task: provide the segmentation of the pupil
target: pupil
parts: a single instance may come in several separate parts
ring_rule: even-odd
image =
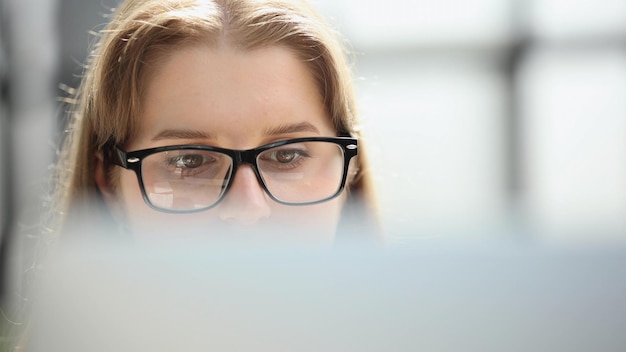
[[[198,155],[187,155],[183,157],[182,161],[185,167],[190,168],[195,168],[199,167],[202,163],[202,157]]]
[[[293,160],[295,156],[294,153],[293,153],[289,151],[279,151],[277,154],[277,161],[282,162],[280,163],[285,163],[289,162]]]

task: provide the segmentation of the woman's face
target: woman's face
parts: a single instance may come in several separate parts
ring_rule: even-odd
[[[123,148],[127,151],[131,151],[164,146],[194,144],[241,150],[255,148],[272,142],[301,137],[336,136],[335,130],[324,107],[318,87],[308,67],[286,48],[276,46],[244,51],[224,46],[216,49],[202,46],[193,46],[180,49],[160,61],[148,77],[138,132]],[[299,206],[282,205],[269,198],[263,189],[250,165],[242,164],[235,173],[230,187],[221,202],[208,210],[189,214],[168,214],[151,209],[143,200],[135,172],[121,168],[115,195],[117,211],[135,236],[153,238],[181,238],[191,236],[214,236],[227,239],[243,233],[255,235],[256,239],[276,238],[300,241],[330,242],[334,237],[344,198],[340,196],[329,201],[313,205]]]

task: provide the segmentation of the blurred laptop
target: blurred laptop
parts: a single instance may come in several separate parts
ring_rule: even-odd
[[[418,351],[625,351],[626,341],[626,249],[621,247],[560,247],[487,241],[477,242],[426,241],[401,247],[379,247],[345,244],[330,248],[309,248],[298,246],[215,246],[211,245],[173,246],[140,250],[127,247],[70,246],[49,263],[37,295],[30,350],[37,351]]]

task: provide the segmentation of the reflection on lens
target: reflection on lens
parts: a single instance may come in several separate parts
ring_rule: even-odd
[[[193,149],[183,149],[152,154],[142,161],[142,177],[147,196],[153,206],[161,209],[182,211],[200,209],[209,207],[218,201],[222,194],[232,166],[232,159],[227,155],[218,152]]]

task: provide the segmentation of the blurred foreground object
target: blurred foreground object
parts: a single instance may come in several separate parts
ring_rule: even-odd
[[[625,248],[570,249],[493,243],[431,243],[414,248],[392,249],[345,247],[319,251],[299,247],[247,248],[190,246],[182,248],[150,251],[89,249],[77,246],[61,253],[52,264],[38,293],[30,351],[162,351],[189,350],[252,351],[622,351],[626,343],[626,311]]]
[[[5,38],[5,29],[3,25],[4,11],[2,2],[0,0],[0,167],[0,269],[0,301],[4,295],[6,275],[6,265],[7,239],[11,230],[10,201],[10,179],[8,170],[11,170],[9,163],[9,159],[10,154],[8,108],[8,68]]]

